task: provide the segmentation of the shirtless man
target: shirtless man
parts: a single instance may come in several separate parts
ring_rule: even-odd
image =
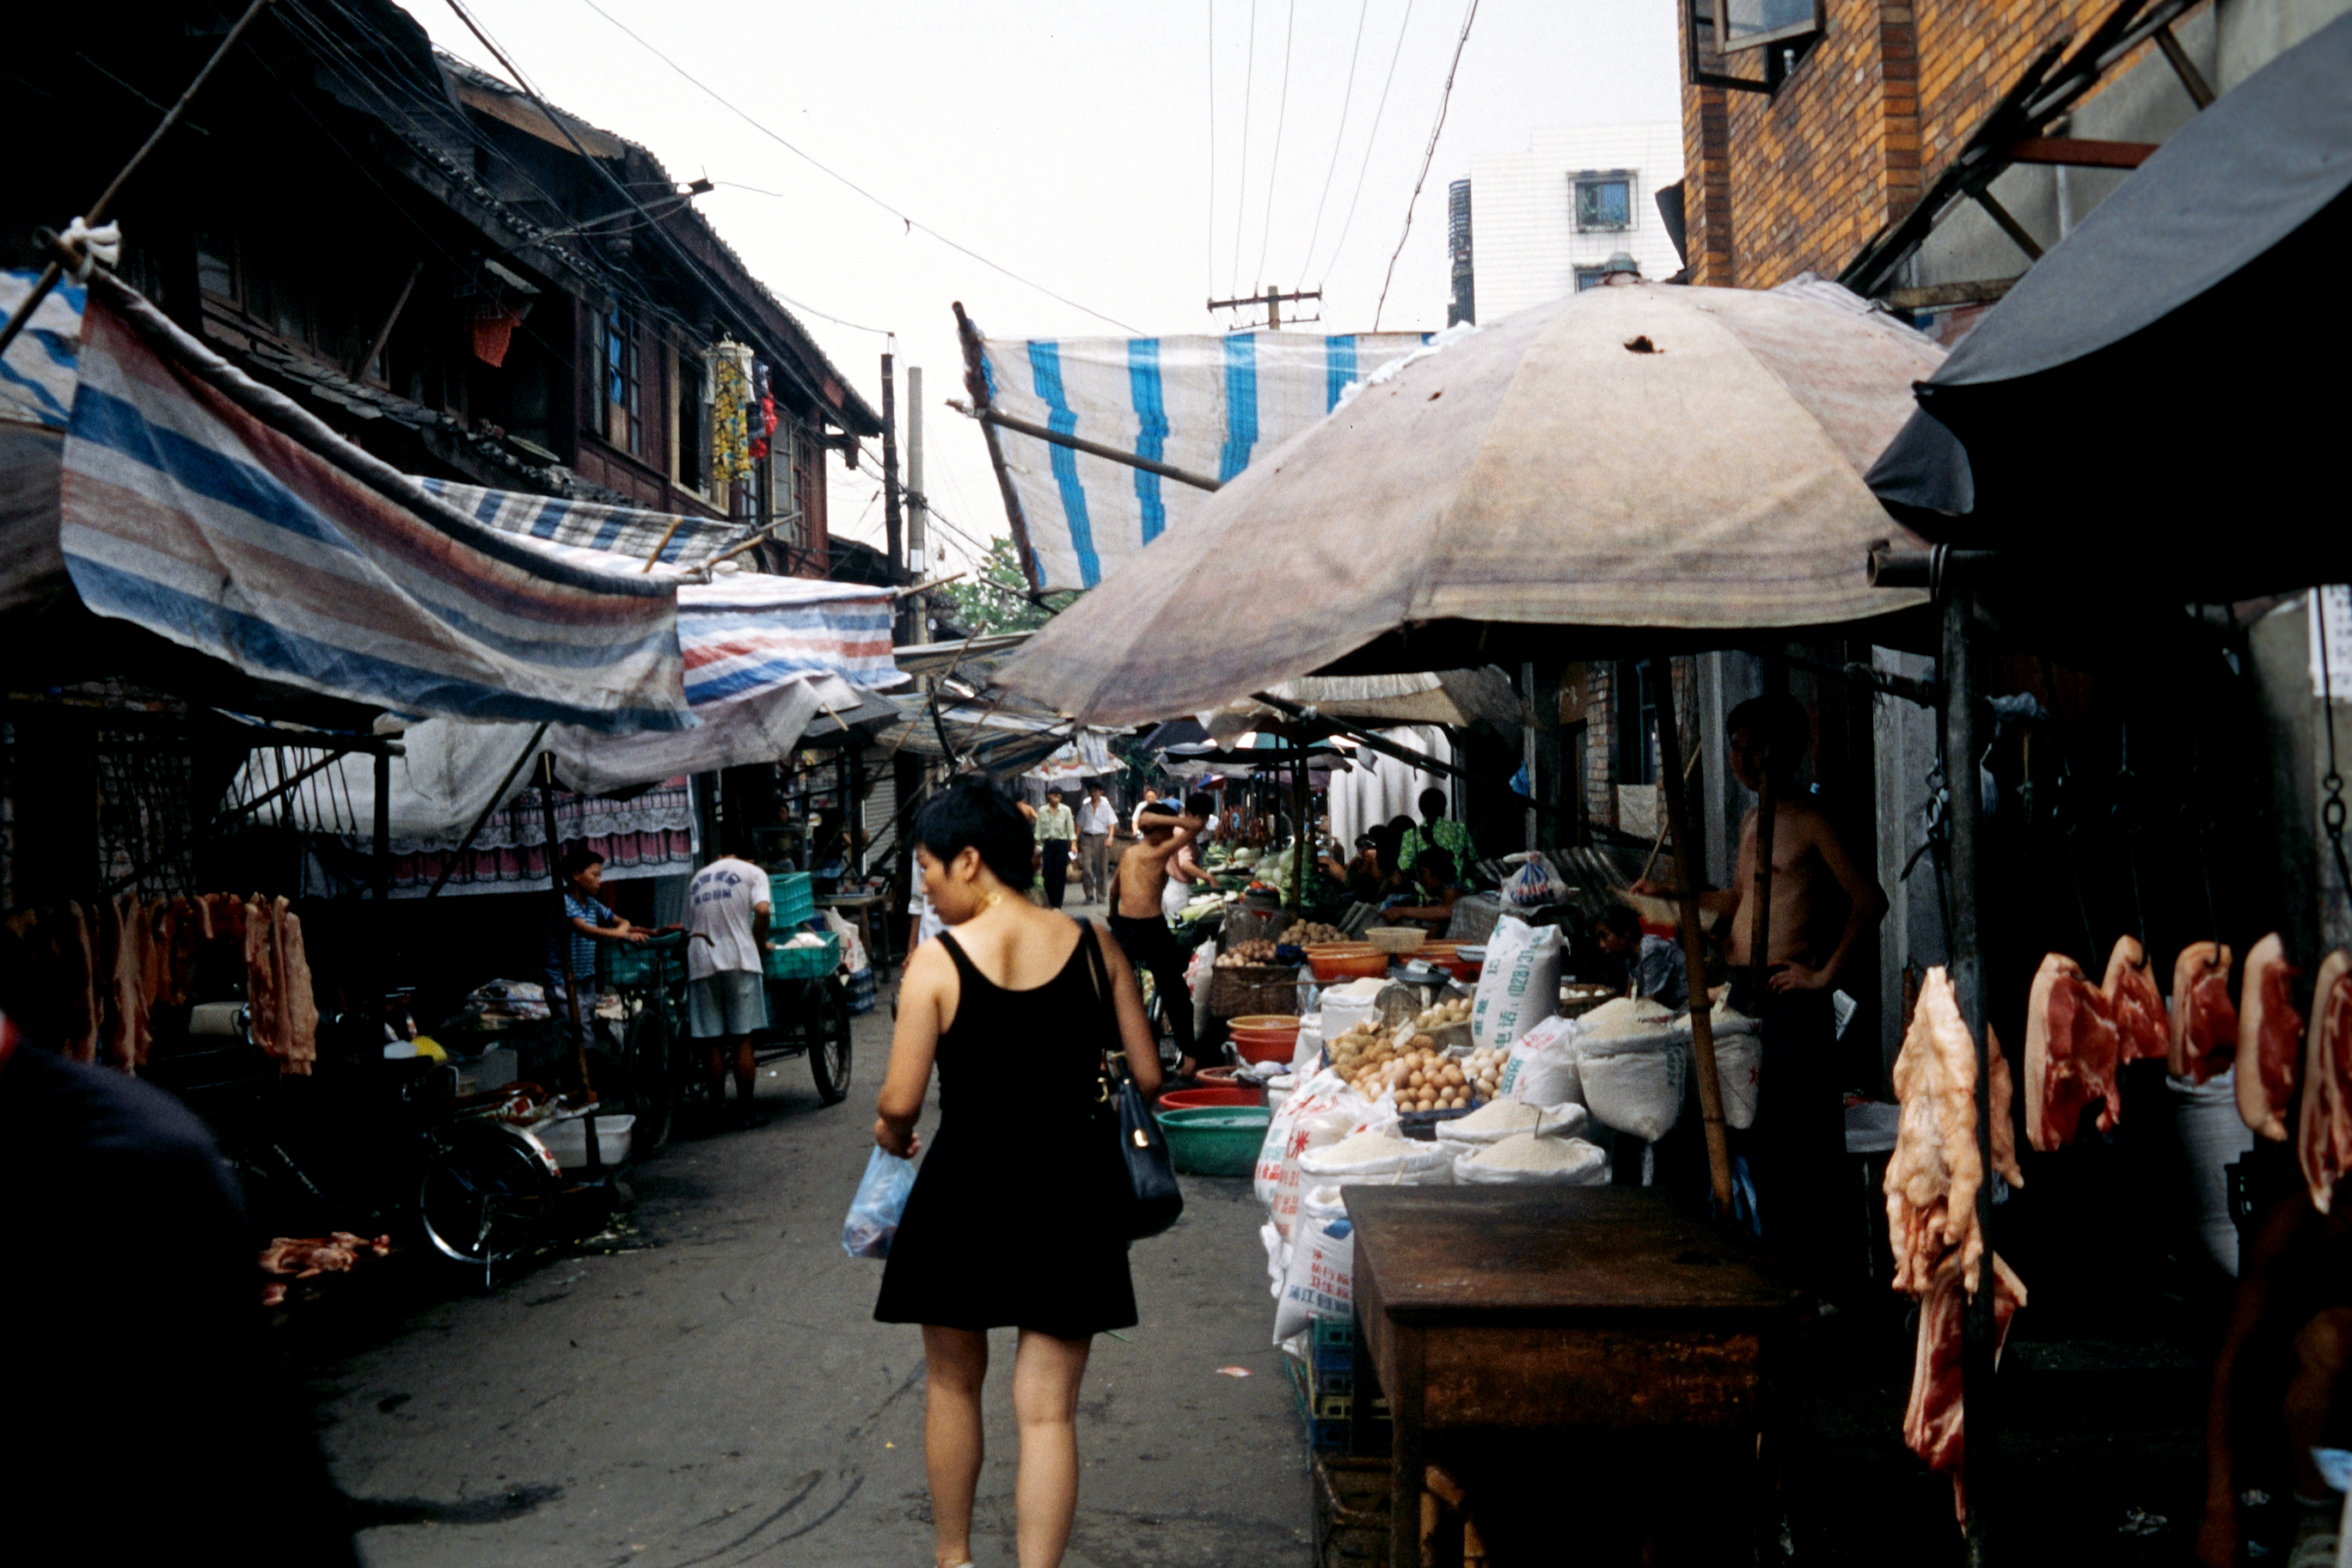
[[[1732,886],[1697,895],[1703,915],[1732,917],[1728,958],[1735,976],[1733,1005],[1764,1021],[1758,1115],[1748,1141],[1767,1236],[1822,1263],[1835,1241],[1827,1223],[1836,1212],[1843,1139],[1842,1094],[1834,1060],[1835,1026],[1830,994],[1861,940],[1878,924],[1889,906],[1881,887],[1854,862],[1830,821],[1796,782],[1811,734],[1808,715],[1795,700],[1780,694],[1738,704],[1727,718],[1729,771],[1748,790],[1760,793],[1768,770],[1774,784],[1775,808],[1766,998],[1748,994],[1756,907],[1752,894],[1757,863],[1758,812],[1752,808],[1743,821]],[[1664,895],[1668,889],[1645,880],[1633,890]]]
[[[1194,795],[1181,809],[1170,802],[1149,801],[1136,816],[1142,838],[1121,857],[1115,876],[1108,926],[1137,970],[1150,972],[1180,1053],[1177,1075],[1189,1078],[1196,1068],[1190,990],[1184,980],[1184,962],[1162,912],[1162,898],[1175,858],[1191,845],[1204,825],[1206,795]]]

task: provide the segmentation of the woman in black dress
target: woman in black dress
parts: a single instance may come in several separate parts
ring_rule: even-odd
[[[1014,804],[983,778],[965,777],[925,807],[913,825],[925,895],[950,930],[919,948],[908,962],[875,1137],[881,1148],[908,1158],[933,1067],[940,1068],[941,1116],[891,1247],[875,1317],[922,1325],[927,1364],[926,1446],[940,1568],[969,1564],[974,1493],[983,1455],[980,1399],[992,1327],[1019,1330],[1012,1394],[1022,1438],[1015,1503],[1020,1568],[1051,1568],[1061,1561],[1075,1513],[1078,1472],[1074,1416],[1092,1334],[1138,1322],[1120,1212],[1131,1192],[1118,1149],[1117,1111],[1101,1093],[1104,1052],[1120,1052],[1147,1096],[1160,1088],[1158,1050],[1132,972],[1118,946],[1092,927],[1028,902],[1034,831]]]

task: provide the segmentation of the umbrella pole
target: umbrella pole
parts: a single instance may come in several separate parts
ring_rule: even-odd
[[[1958,1005],[1972,1038],[1976,1058],[1975,1130],[1981,1170],[1990,1173],[1990,1037],[1985,1008],[1984,965],[1979,927],[1979,742],[1975,730],[1976,678],[1971,643],[1973,595],[1945,584],[1938,675],[1945,693],[1942,763],[1948,786],[1948,822],[1951,867],[1948,924],[1948,965]],[[1974,1568],[1992,1563],[1998,1432],[1993,1384],[1997,1336],[1992,1236],[1992,1182],[1989,1173],[1976,1195],[1976,1222],[1984,1244],[1978,1279],[1965,1306],[1962,1326],[1962,1396],[1967,1438],[1962,1456],[1968,1562]]]
[[[1697,868],[1693,865],[1688,805],[1684,788],[1681,737],[1672,699],[1670,660],[1660,657],[1650,661],[1649,671],[1658,719],[1668,826],[1673,841],[1680,907],[1678,925],[1690,983],[1692,1034],[1711,1184],[1718,1214],[1727,1219],[1733,1212],[1733,1188],[1720,1083],[1717,1075],[1697,899]]]
[[[1305,883],[1307,863],[1307,829],[1312,800],[1307,770],[1307,752],[1302,741],[1296,748],[1293,797],[1294,828],[1294,868],[1291,905],[1294,921],[1303,917]]]

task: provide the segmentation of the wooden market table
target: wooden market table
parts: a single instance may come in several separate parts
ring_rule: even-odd
[[[1642,1187],[1344,1187],[1355,1239],[1353,1279],[1359,1366],[1377,1378],[1392,1416],[1391,1563],[1414,1568],[1421,1563],[1422,1494],[1432,1439],[1455,1433],[1761,1434],[1766,1417],[1768,1376],[1780,1342],[1797,1322],[1800,1296],[1744,1257],[1729,1236],[1677,1210],[1657,1191]]]

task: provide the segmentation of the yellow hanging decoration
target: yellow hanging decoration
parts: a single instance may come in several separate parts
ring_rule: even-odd
[[[714,480],[721,486],[751,478],[748,418],[751,391],[750,350],[738,343],[721,342],[712,358],[712,441],[711,471]]]

